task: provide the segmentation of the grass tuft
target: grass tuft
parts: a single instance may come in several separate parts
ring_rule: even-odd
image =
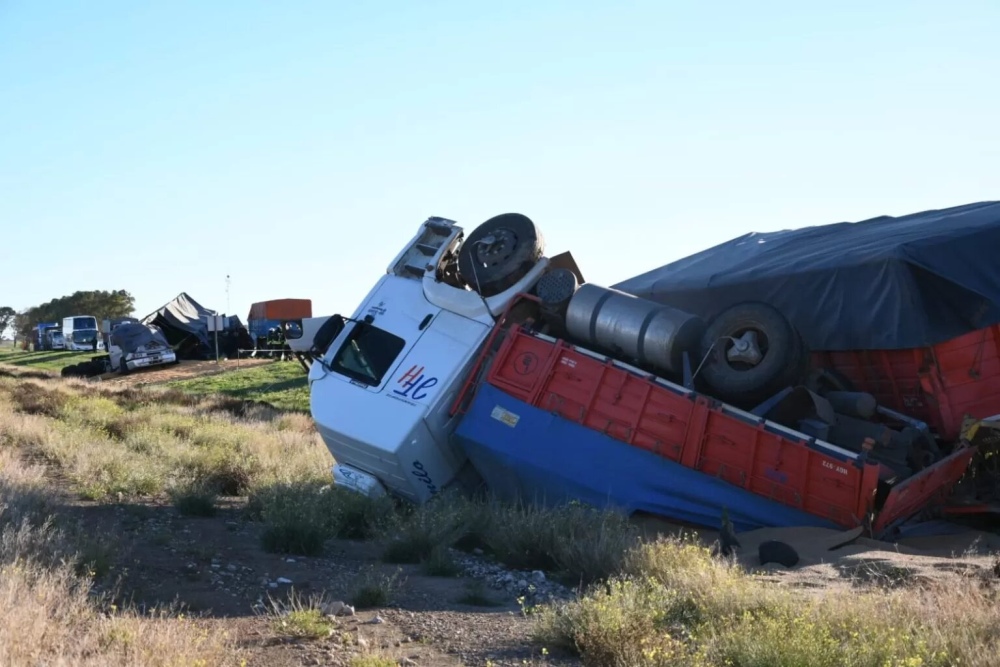
[[[502,562],[516,569],[552,571],[559,573],[565,578],[587,584],[609,577],[621,569],[624,556],[637,541],[637,532],[625,516],[608,511],[602,511],[575,503],[552,509],[546,509],[524,504],[505,506],[493,504],[483,534],[490,551]]]
[[[173,504],[181,515],[191,517],[211,517],[216,515],[217,511],[216,503],[217,497],[216,489],[207,484],[202,483],[198,484],[189,484],[170,489],[170,497]]]
[[[317,597],[305,600],[293,593],[286,602],[271,601],[271,609],[270,613],[272,626],[278,634],[294,637],[314,640],[327,638],[332,635],[337,626],[335,621],[323,613],[322,606],[322,599]]]
[[[361,609],[384,607],[391,603],[399,589],[404,582],[401,579],[401,570],[397,570],[391,574],[387,574],[377,571],[374,567],[370,567],[358,576],[355,586],[350,595],[351,604]]]
[[[434,548],[430,553],[422,562],[422,569],[425,575],[436,577],[458,577],[463,573],[463,569],[455,560],[447,548],[439,545]]]

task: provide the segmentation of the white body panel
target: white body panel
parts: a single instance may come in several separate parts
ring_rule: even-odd
[[[433,267],[462,231],[456,225],[436,254],[428,256],[425,244],[422,256],[431,268],[418,278],[412,260],[422,258],[413,248],[428,236],[423,230],[398,257],[352,316],[356,321],[372,315],[371,326],[389,332],[405,341],[378,385],[369,386],[334,370],[334,362],[359,325],[348,321],[319,363],[312,363],[309,375],[311,411],[322,439],[337,462],[341,476],[349,479],[354,471],[370,474],[390,491],[420,504],[457,479],[468,460],[460,448],[452,444],[451,436],[457,423],[447,415],[495,321],[493,315],[499,316],[517,293],[528,290],[545,270],[549,261],[543,258],[523,279],[506,291],[484,301],[477,293],[435,281]],[[375,488],[369,479],[364,488]]]

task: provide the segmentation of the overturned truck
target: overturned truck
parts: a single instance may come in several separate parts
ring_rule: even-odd
[[[674,305],[586,282],[569,252],[546,258],[543,237],[530,218],[507,213],[488,220],[468,234],[450,219],[429,218],[395,259],[351,317],[331,316],[309,342],[311,410],[320,434],[336,460],[334,481],[364,493],[388,493],[420,503],[451,486],[471,490],[485,486],[496,495],[548,504],[575,500],[715,527],[724,508],[738,530],[777,525],[865,526],[872,535],[886,535],[911,519],[945,507],[978,449],[967,438],[944,438],[922,420],[852,385],[817,381],[813,331],[762,292],[750,291],[710,312]]]

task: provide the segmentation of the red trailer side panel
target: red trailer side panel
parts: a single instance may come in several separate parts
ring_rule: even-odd
[[[312,317],[311,299],[286,298],[259,302],[252,304],[248,319],[277,320],[292,320]]]
[[[978,419],[1000,414],[1000,325],[994,325],[928,348],[901,350],[875,350],[836,352],[818,352],[813,355],[813,366],[833,369],[844,375],[860,390],[874,394],[881,404],[925,421],[947,441],[957,440],[963,418],[967,414]]]
[[[808,444],[791,431],[718,404],[686,390],[631,371],[602,358],[595,358],[561,342],[551,342],[516,329],[507,335],[488,371],[486,381],[519,399],[637,447],[645,449],[768,498],[831,520],[848,528],[861,524],[873,501],[878,479],[878,464],[856,465],[852,457],[836,450]]]

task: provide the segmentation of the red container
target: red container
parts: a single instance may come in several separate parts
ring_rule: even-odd
[[[312,317],[311,299],[300,299],[286,298],[259,302],[252,304],[248,320],[292,320]]]
[[[958,440],[964,415],[982,419],[1000,414],[1000,325],[994,325],[930,347],[904,350],[872,350],[837,352],[817,352],[813,354],[813,367],[835,370],[851,381],[857,390],[873,393],[881,404],[924,421],[946,441]]]
[[[684,465],[780,503],[823,517],[848,528],[860,525],[879,510],[871,528],[877,532],[910,515],[952,487],[967,467],[972,450],[961,450],[891,489],[881,509],[875,507],[880,465],[868,462],[859,465],[850,453],[836,447],[817,444],[794,431],[580,349],[517,329],[507,334],[487,372],[486,381],[514,397],[605,434],[630,445],[646,449]]]

